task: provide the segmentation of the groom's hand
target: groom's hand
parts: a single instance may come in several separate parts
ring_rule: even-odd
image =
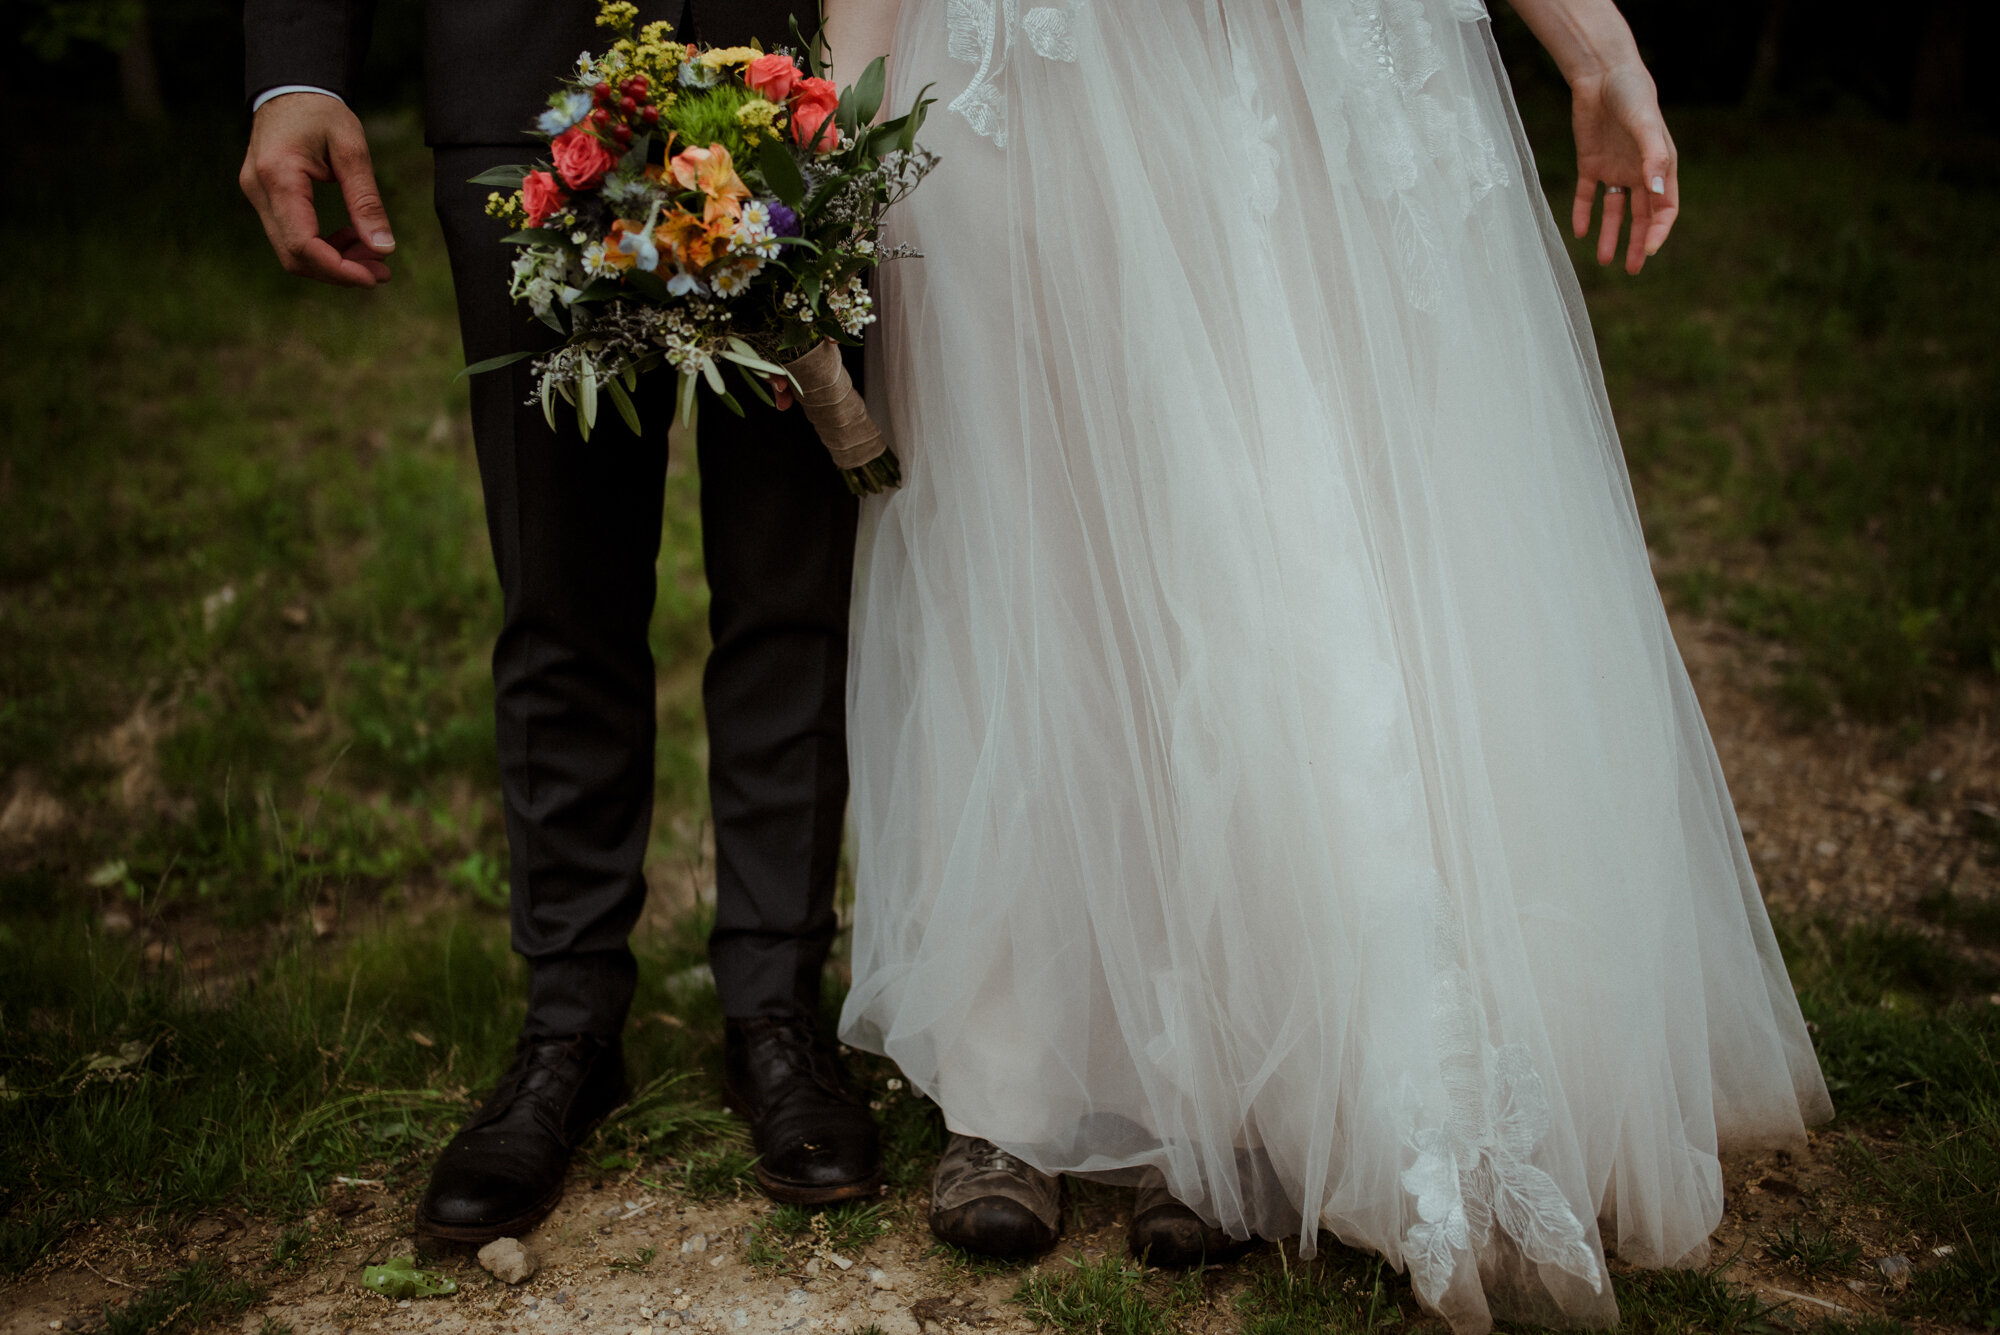
[[[392,276],[384,260],[395,244],[374,174],[365,135],[358,118],[338,98],[301,91],[273,98],[256,112],[239,184],[259,215],[280,264],[291,274],[345,287],[372,288]],[[322,236],[313,203],[313,182],[338,181],[352,225]]]

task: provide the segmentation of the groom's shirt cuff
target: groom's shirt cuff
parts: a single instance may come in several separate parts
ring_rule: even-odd
[[[253,114],[268,102],[279,96],[294,93],[312,93],[331,97],[338,101],[345,102],[338,94],[320,86],[303,84],[288,84],[269,88],[258,94],[251,103],[251,110]]]

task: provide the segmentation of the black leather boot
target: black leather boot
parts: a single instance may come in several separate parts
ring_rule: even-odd
[[[627,1091],[621,1045],[616,1038],[579,1034],[562,1038],[521,1038],[513,1063],[483,1106],[442,1151],[417,1214],[418,1234],[445,1241],[482,1244],[504,1236],[520,1236],[546,1216],[560,1200],[571,1153],[603,1118],[626,1099]]]
[[[851,1085],[832,1046],[802,1016],[727,1021],[725,1036],[725,1092],[733,1110],[750,1122],[758,1160],[753,1171],[763,1192],[776,1202],[799,1205],[824,1205],[878,1194],[883,1180],[878,1131],[864,1096]]]

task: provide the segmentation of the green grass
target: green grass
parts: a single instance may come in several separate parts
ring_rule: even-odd
[[[1199,1276],[1186,1276],[1170,1281],[1114,1253],[1094,1262],[1075,1257],[1038,1266],[1025,1274],[1012,1298],[1034,1322],[1067,1335],[1169,1335],[1180,1328],[1179,1315],[1200,1298]]]
[[[70,819],[36,846],[34,863],[68,888],[114,859],[126,867],[105,889],[168,917],[185,910],[243,926],[282,918],[318,898],[377,897],[417,886],[492,905],[503,901],[507,854],[495,796],[488,656],[499,613],[467,424],[448,269],[428,204],[428,161],[406,121],[376,125],[377,162],[400,240],[394,282],[375,294],[327,289],[282,275],[233,184],[238,128],[230,121],[159,134],[105,126],[90,161],[14,173],[24,195],[0,226],[18,275],[0,312],[0,491],[0,785],[30,783],[65,806]],[[660,856],[698,848],[702,804],[697,673],[707,636],[691,471],[672,477],[654,645],[663,666]],[[99,225],[94,179],[120,179],[118,245],[77,245]]]
[[[1752,123],[1730,113],[1677,114],[1686,210],[1667,246],[1638,279],[1601,271],[1574,247],[1634,482],[1668,593],[1690,610],[1720,615],[1785,646],[1778,701],[1802,727],[1839,714],[1918,730],[1955,712],[1966,674],[1992,675],[2000,656],[2000,309],[1974,296],[2000,287],[2000,203],[1989,183],[2000,146],[1943,144],[1868,122]],[[1547,184],[1568,194],[1560,124],[1531,106]]]
[[[164,1335],[168,1332],[196,1330],[242,1312],[263,1298],[263,1290],[228,1273],[221,1265],[211,1261],[201,1261],[180,1270],[121,1305],[105,1305],[102,1335]],[[279,1335],[271,1318],[266,1317],[259,1335]]]
[[[1835,1127],[1852,1133],[1840,1150],[1846,1189],[1861,1206],[1881,1210],[1928,1242],[1924,1252],[1911,1254],[1916,1266],[1908,1292],[1897,1301],[1896,1314],[2000,1329],[2000,1059],[2000,1007],[1987,1000],[1999,979],[1910,930],[1781,924],[1792,974],[1837,1109]],[[1837,1266],[1845,1254],[1828,1242],[1818,1249],[1818,1260]],[[1951,1253],[1937,1258],[1928,1248],[1949,1246]],[[1809,1242],[1795,1234],[1805,1260]]]
[[[1250,1283],[1236,1299],[1244,1318],[1243,1335],[1319,1335],[1322,1331],[1343,1335],[1381,1330],[1401,1325],[1416,1308],[1407,1282],[1377,1257],[1361,1255],[1322,1237],[1321,1253],[1310,1261],[1299,1261],[1283,1246],[1277,1247],[1277,1265],[1263,1264],[1252,1269]]]
[[[1839,1277],[1853,1270],[1861,1259],[1861,1247],[1834,1236],[1829,1230],[1810,1231],[1803,1222],[1794,1222],[1789,1227],[1778,1229],[1763,1240],[1762,1249],[1765,1256],[1808,1277]]]

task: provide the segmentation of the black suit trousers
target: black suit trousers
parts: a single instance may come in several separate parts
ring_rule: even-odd
[[[531,963],[530,1031],[615,1033],[631,1003],[635,967],[626,941],[641,909],[654,777],[655,672],[647,634],[654,604],[673,376],[657,370],[639,396],[645,435],[635,438],[608,405],[586,443],[560,399],[554,431],[532,397],[527,362],[472,378],[473,431],[505,613],[493,657],[498,748],[512,862],[512,942]],[[710,957],[724,1011],[731,1019],[813,1011],[835,922],[832,904],[847,793],[844,717],[847,626],[857,508],[809,424],[741,395],[749,415],[740,420],[712,400],[704,403],[698,449],[712,649],[703,680],[718,891]],[[441,147],[436,154],[436,207],[448,243],[467,361],[550,344],[553,335],[506,295],[513,248],[499,243],[505,228],[482,212],[490,188],[466,183],[479,171],[529,155],[521,148]]]

